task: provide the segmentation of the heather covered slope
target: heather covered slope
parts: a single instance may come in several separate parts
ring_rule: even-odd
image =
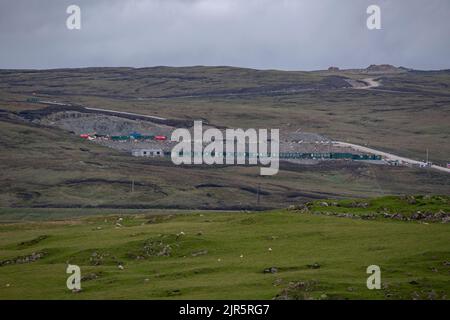
[[[448,147],[450,95],[448,88],[450,76],[449,71],[421,72],[403,70],[357,70],[306,72],[291,72],[220,67],[193,67],[179,68],[158,67],[154,68],[99,68],[44,70],[0,70],[0,121],[1,169],[0,207],[95,207],[240,209],[286,207],[291,204],[322,198],[370,197],[391,194],[450,194],[450,175],[429,170],[378,166],[360,163],[325,163],[314,166],[282,163],[280,173],[272,177],[260,178],[257,167],[174,167],[169,161],[136,159],[122,153],[79,139],[69,132],[27,122],[17,116],[20,111],[42,109],[45,105],[26,101],[31,98],[139,113],[181,120],[204,119],[217,126],[278,128],[292,132],[299,130],[323,134],[332,139],[353,142],[421,160],[425,158],[427,148],[431,160],[443,165],[447,162],[450,151]],[[369,90],[351,89],[347,79],[362,81],[367,78],[377,79],[382,86]],[[135,193],[130,192],[133,179],[135,183]],[[260,203],[257,202],[258,184],[260,188]]]
[[[68,132],[50,127],[43,127],[4,117],[0,122],[0,143],[2,150],[0,157],[1,178],[0,183],[0,207],[96,207],[125,208],[243,209],[260,208],[283,208],[291,204],[329,197],[341,198],[377,196],[387,194],[450,194],[450,175],[431,170],[390,167],[353,162],[327,163],[315,165],[305,165],[282,163],[280,172],[276,176],[260,177],[258,167],[236,166],[192,166],[176,167],[167,159],[140,159],[87,141],[83,141]],[[257,202],[258,184],[260,188],[260,203]],[[130,188],[134,179],[134,193]]]
[[[175,119],[204,119],[217,126],[283,128],[294,131],[299,128],[305,131],[323,134],[337,140],[363,144],[409,157],[424,159],[428,147],[430,159],[442,165],[449,161],[450,83],[450,71],[417,71],[392,67],[387,70],[373,67],[361,70],[303,72],[247,69],[227,67],[198,67],[177,68],[164,67],[144,68],[101,68],[38,70],[0,70],[0,108],[15,111],[39,108],[43,106],[25,102],[28,97],[37,97],[44,100],[83,104],[87,106],[134,112]],[[381,86],[367,90],[354,90],[345,79],[363,80],[368,78],[378,80]]]

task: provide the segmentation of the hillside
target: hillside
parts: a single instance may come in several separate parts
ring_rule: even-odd
[[[450,175],[420,169],[380,166],[363,163],[338,162],[313,165],[282,163],[280,172],[277,176],[261,178],[256,167],[174,167],[169,160],[136,159],[123,152],[81,140],[71,132],[33,121],[32,112],[43,109],[46,105],[30,102],[31,98],[165,117],[175,125],[199,118],[218,126],[281,128],[281,132],[296,129],[323,134],[331,138],[360,143],[423,160],[428,148],[431,160],[444,164],[449,154],[448,144],[450,95],[448,90],[449,72],[427,72],[405,71],[377,74],[383,86],[369,90],[354,90],[347,80],[363,81],[367,76],[367,70],[354,70],[307,72],[264,71],[224,67],[203,67],[175,68],[160,67],[139,69],[125,68],[102,68],[43,70],[0,70],[0,120],[1,170],[0,207],[65,207],[251,209],[278,208],[315,199],[378,196],[388,194],[450,194]],[[133,180],[135,188],[131,191]]]
[[[0,70],[0,109],[16,111],[41,108],[42,106],[26,102],[27,98],[34,97],[46,100],[79,104],[92,107],[134,112],[173,119],[203,119],[218,126],[284,128],[294,131],[298,129],[325,135],[336,140],[368,145],[405,156],[424,160],[428,147],[430,160],[445,165],[449,160],[449,146],[450,71],[418,71],[401,69],[397,72],[376,72],[365,70],[351,70],[308,72],[294,72],[267,70],[258,70],[224,67],[190,67],[180,68],[156,67],[152,68],[98,68],[43,70]],[[354,90],[345,79],[363,80],[370,77],[378,79],[382,86],[371,90]]]
[[[0,197],[1,207],[86,207],[135,208],[194,208],[217,209],[240,209],[285,207],[289,205],[314,199],[333,197],[339,198],[373,196],[388,194],[449,194],[450,176],[438,172],[401,167],[389,167],[359,163],[343,163],[308,165],[281,163],[281,172],[271,177],[261,177],[257,167],[226,167],[194,166],[176,167],[167,159],[141,159],[86,141],[82,141],[76,136],[62,130],[25,123],[4,116],[0,122],[0,143],[3,151],[0,155],[0,166],[2,178],[0,184]],[[260,184],[260,204],[257,203],[257,190]],[[135,185],[133,193],[130,186],[133,180]]]

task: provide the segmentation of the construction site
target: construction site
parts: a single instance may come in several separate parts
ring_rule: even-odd
[[[192,122],[152,118],[144,115],[116,112],[111,110],[87,108],[46,101],[33,100],[33,102],[46,104],[51,106],[38,110],[20,112],[21,116],[34,123],[45,126],[57,127],[78,136],[82,139],[127,153],[131,156],[142,157],[170,157],[172,148],[178,143],[170,140],[171,132],[180,126],[192,131]],[[387,164],[380,155],[360,152],[350,147],[341,146],[332,140],[317,133],[303,132],[299,130],[292,132],[285,132],[281,129],[279,156],[281,160],[313,164],[319,161],[369,161],[375,164]],[[246,158],[250,154],[246,152]]]

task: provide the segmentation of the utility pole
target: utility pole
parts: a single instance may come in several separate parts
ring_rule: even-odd
[[[133,194],[134,190],[134,179],[132,179],[131,186],[131,191]]]

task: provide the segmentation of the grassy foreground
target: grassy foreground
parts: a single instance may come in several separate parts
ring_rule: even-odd
[[[260,213],[201,213],[153,215],[149,213],[95,216],[59,221],[24,222],[0,225],[0,299],[271,299],[275,297],[309,299],[448,299],[450,292],[450,228],[449,224],[387,219],[363,220],[284,210]],[[66,288],[66,263],[80,265],[82,274],[82,291],[75,294]],[[381,266],[382,290],[368,290],[366,286],[366,267],[373,264]]]

